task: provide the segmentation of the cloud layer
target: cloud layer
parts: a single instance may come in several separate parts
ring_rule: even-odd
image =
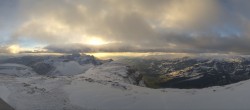
[[[16,8],[12,9],[1,5],[0,6],[7,11],[0,11],[2,15],[7,13],[7,18],[12,18],[7,21],[0,17],[0,29],[2,21],[7,26],[17,19],[13,29],[6,29],[11,34],[5,35],[8,37],[4,45],[18,44],[43,45],[47,45],[45,48],[51,51],[56,51],[65,52],[78,50],[86,52],[93,51],[153,51],[176,52],[199,53],[237,53],[248,54],[250,46],[250,14],[248,11],[250,8],[250,1],[246,0],[42,0],[38,1],[30,0],[22,0],[16,1],[10,0],[0,0],[2,2]],[[97,37],[111,43],[101,47],[86,46],[87,41],[92,37]],[[15,9],[20,11],[12,11]],[[17,18],[13,18],[13,14]]]

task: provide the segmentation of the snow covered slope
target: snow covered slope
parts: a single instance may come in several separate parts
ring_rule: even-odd
[[[93,80],[88,80],[88,78],[82,77],[69,77],[61,76],[56,78],[46,77],[32,77],[28,78],[20,77],[14,77],[0,76],[0,97],[17,110],[60,110],[64,109],[69,110],[119,110],[132,110],[136,109],[141,110],[153,110],[151,109],[160,110],[166,109],[173,110],[212,110],[248,110],[250,107],[249,103],[250,95],[249,96],[250,88],[250,80],[221,87],[214,87],[203,89],[191,89],[187,90],[183,89],[153,89],[136,86],[124,83],[114,82],[105,82]]]
[[[0,60],[0,64],[17,64],[13,66],[21,65],[27,67],[32,68],[31,70],[35,71],[37,74],[42,75],[56,75],[54,76],[62,75],[60,76],[67,75],[73,75],[80,74],[95,66],[100,65],[104,62],[110,62],[96,59],[94,56],[91,56],[83,54],[71,54],[73,55],[54,56],[30,56],[16,57],[3,60]],[[11,68],[7,68],[9,72],[9,70]]]
[[[51,57],[49,56],[47,57],[35,56],[28,58],[27,57],[13,58],[5,60],[3,64],[0,64],[0,73],[9,75],[16,74],[20,75],[21,76],[25,76],[22,74],[33,73],[37,75],[52,76],[56,77],[57,76],[70,76],[79,75],[79,77],[87,77],[91,79],[99,80],[112,81],[130,83],[130,84],[139,85],[140,77],[140,74],[130,67],[126,65],[110,60],[99,60],[92,56],[82,54],[73,54],[71,55],[67,55],[55,57]],[[143,85],[143,83],[140,84],[141,85]],[[2,71],[1,69],[2,66]]]
[[[79,77],[81,77],[81,76],[96,80],[106,81],[110,81],[123,83],[127,83],[137,85],[143,85],[140,78],[141,78],[139,73],[131,68],[131,67],[125,65],[114,61],[112,62],[105,63],[103,64],[90,69],[83,74],[80,74]]]
[[[110,62],[110,61],[104,63],[89,56],[70,55],[72,56],[66,56],[54,58],[46,58],[44,59],[36,58],[35,62],[31,58],[28,63],[22,59],[20,60],[21,64],[6,63],[0,65],[0,98],[1,98],[10,105],[17,110],[153,110],[223,110],[248,110],[250,107],[249,100],[250,102],[250,80],[242,81],[237,83],[224,86],[217,86],[200,89],[171,89],[167,88],[163,89],[154,89],[138,86],[144,84],[140,81],[141,75],[131,67],[115,61]],[[49,67],[46,74],[37,74],[32,70],[37,70],[41,71]],[[195,70],[196,66],[193,67]]]
[[[49,72],[48,75],[58,76],[59,75],[65,76],[66,75],[74,75],[83,73],[89,69],[95,66],[91,64],[80,65],[78,62],[74,61],[70,61],[68,62],[57,62],[53,63],[53,67],[55,67],[55,69],[54,70]]]
[[[6,64],[0,64],[0,75],[8,75],[13,76],[17,76],[21,77],[20,76],[24,77],[24,76],[26,77],[36,75],[36,73],[32,70],[33,69],[24,65],[18,64],[12,64],[8,63]]]

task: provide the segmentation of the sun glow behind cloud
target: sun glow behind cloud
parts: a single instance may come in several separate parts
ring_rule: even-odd
[[[47,50],[42,48],[43,47],[39,48],[41,47],[24,47],[17,44],[12,44],[14,45],[10,45],[6,47],[6,53],[12,54],[27,53],[40,53],[47,52]]]
[[[103,45],[108,43],[104,41],[100,38],[94,37],[92,38],[90,38],[87,42],[87,44],[92,45],[97,45],[95,46],[99,45]]]
[[[19,53],[21,50],[20,46],[18,45],[12,45],[7,48],[7,49],[10,53],[15,54]]]
[[[86,44],[96,46],[104,45],[110,43],[108,42],[103,40],[103,39],[97,37],[93,37],[89,39],[86,41]]]

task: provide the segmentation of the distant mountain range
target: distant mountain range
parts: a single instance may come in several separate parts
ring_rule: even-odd
[[[17,76],[25,76],[25,77],[37,75],[54,76],[67,76],[80,75],[87,76],[93,79],[111,81],[120,81],[136,85],[142,86],[146,86],[152,88],[181,88],[185,89],[194,88],[203,88],[213,86],[221,86],[245,80],[250,78],[250,59],[243,57],[234,57],[212,58],[194,58],[186,57],[182,58],[161,60],[149,59],[143,59],[137,58],[125,59],[122,61],[114,61],[111,59],[106,60],[102,60],[98,59],[93,56],[82,54],[71,54],[73,55],[53,56],[27,56],[11,58],[5,59],[0,61],[0,74],[5,74]]]
[[[93,56],[89,55],[81,54],[77,54],[58,56],[27,56],[10,58],[2,60],[0,60],[0,75],[4,75],[20,77],[43,76],[57,77],[58,76],[74,76],[79,75],[79,77],[86,77],[91,78],[88,80],[101,80],[115,82],[123,82],[136,85],[140,85],[139,84],[141,80],[142,82],[140,74],[136,70],[129,66],[116,62],[112,62],[113,60],[112,59],[102,60],[98,59]]]
[[[113,110],[119,110],[120,108],[137,109],[155,109],[159,110],[166,109],[201,109],[205,108],[212,109],[249,109],[249,104],[250,80],[242,81],[250,78],[249,75],[250,62],[249,58],[243,57],[204,58],[192,58],[188,57],[173,59],[162,60],[156,59],[132,58],[112,61],[111,59],[107,60],[101,60],[89,55],[81,54],[71,54],[73,55],[53,56],[28,56],[11,58],[0,60],[0,97],[7,103],[15,109],[20,110],[34,110],[38,109],[45,110],[60,110],[64,109],[71,110],[96,109]],[[212,86],[225,86],[223,87],[210,87]],[[190,89],[192,88],[205,88],[203,89]]]
[[[238,57],[212,58],[193,58],[185,57],[183,58],[172,59],[164,60],[154,60],[150,59],[150,60],[135,59],[128,62],[135,66],[138,70],[143,76],[142,80],[145,82],[146,86],[154,88],[203,88],[213,86],[221,86],[245,80],[250,78],[250,58]]]

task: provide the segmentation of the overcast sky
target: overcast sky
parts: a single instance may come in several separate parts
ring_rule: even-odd
[[[141,51],[148,52],[152,51],[175,52],[198,53],[235,53],[246,54],[250,53],[250,0],[0,0],[0,52],[8,52],[14,49],[24,50],[41,49],[45,49],[49,51],[60,52],[81,51],[85,52],[98,51],[118,51]]]

